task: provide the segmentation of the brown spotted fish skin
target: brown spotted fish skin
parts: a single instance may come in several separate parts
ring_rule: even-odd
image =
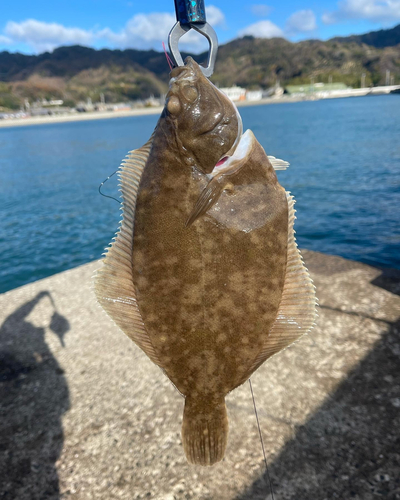
[[[292,235],[294,214],[290,198],[281,186],[264,150],[249,131],[249,149],[239,169],[227,177],[212,204],[188,225],[188,219],[210,180],[207,176],[221,157],[234,146],[238,131],[237,109],[202,74],[196,63],[189,59],[186,68],[174,69],[166,106],[150,143],[132,157],[136,187],[132,197],[126,189],[124,199],[124,217],[130,225],[125,232],[131,231],[131,248],[127,237],[118,248],[118,236],[114,253],[105,258],[105,271],[99,273],[96,290],[99,301],[121,327],[162,369],[185,398],[182,439],[188,462],[208,466],[222,459],[227,445],[228,425],[225,395],[249,378],[264,360],[290,343],[312,326],[314,320],[315,298],[310,279],[307,288],[307,301],[310,312],[300,332],[292,328],[281,306],[287,300],[290,311],[300,308],[290,290],[305,277],[299,275],[298,252]],[[296,274],[294,282],[288,283],[289,269]],[[125,266],[123,276],[118,271],[120,259]],[[138,330],[129,325],[128,314]]]

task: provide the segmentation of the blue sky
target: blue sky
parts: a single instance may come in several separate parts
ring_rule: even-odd
[[[174,22],[174,0],[135,1],[119,0],[70,0],[66,1],[32,0],[21,0],[9,1],[3,0],[0,13],[0,50],[30,54],[40,53],[62,45],[80,44],[97,48],[130,48],[162,50],[161,41],[167,42],[168,33]],[[400,22],[400,0],[289,0],[283,1],[271,0],[264,3],[258,0],[248,2],[235,0],[206,0],[207,19],[217,32],[220,44],[246,34],[260,37],[281,36],[292,41],[310,38],[326,39],[339,35],[356,34],[394,26]],[[203,38],[192,31],[182,39],[181,49],[198,52],[208,47]]]

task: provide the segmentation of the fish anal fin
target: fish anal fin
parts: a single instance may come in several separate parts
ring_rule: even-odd
[[[133,281],[132,256],[135,210],[139,181],[149,156],[154,134],[153,134],[148,142],[142,147],[129,153],[118,171],[123,201],[123,216],[120,227],[112,244],[106,251],[102,267],[96,272],[94,288],[97,300],[107,313],[129,338],[135,342],[155,364],[160,364],[155,351],[145,327],[137,302],[135,287]]]
[[[249,369],[243,377],[240,383],[244,383],[259,366],[264,363],[267,359],[285,348],[297,340],[303,335],[309,333],[315,324],[317,299],[315,293],[315,288],[303,261],[295,240],[293,227],[295,217],[294,198],[286,191],[289,210],[288,245],[287,265],[283,292],[276,319],[264,343],[263,347]]]

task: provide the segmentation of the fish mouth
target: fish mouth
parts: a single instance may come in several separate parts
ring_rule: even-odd
[[[254,143],[255,137],[251,130],[247,129],[245,133],[241,134],[238,134],[238,140],[234,150],[230,156],[225,155],[215,166],[213,170],[209,175],[213,177],[218,174],[227,173],[234,170],[238,168],[238,165],[242,165],[244,158],[249,155]]]

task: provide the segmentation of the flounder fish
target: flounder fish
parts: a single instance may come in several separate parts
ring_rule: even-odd
[[[286,167],[287,163],[268,156],[251,131],[242,132],[242,122],[236,106],[204,76],[196,62],[188,57],[184,66],[173,69],[165,106],[151,139],[142,147],[129,153],[119,170],[123,202],[123,219],[115,240],[107,252],[95,281],[96,298],[118,326],[162,369],[185,399],[182,429],[182,443],[188,462],[210,466],[224,458],[228,433],[228,419],[224,396],[249,379],[255,370],[270,357],[290,344],[312,328],[315,318],[315,291],[294,239],[294,199],[278,182],[275,171]]]

